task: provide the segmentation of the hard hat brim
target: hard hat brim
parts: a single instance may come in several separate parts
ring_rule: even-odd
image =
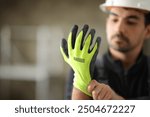
[[[128,8],[137,9],[150,12],[150,10],[149,6],[145,6],[144,8],[144,6],[140,6],[139,4],[139,6],[135,5],[136,6],[132,5],[120,4],[113,5],[115,4],[111,5],[109,5],[105,3],[101,4],[100,3],[99,8],[104,12],[106,12],[110,10],[110,8],[115,7],[123,7]]]

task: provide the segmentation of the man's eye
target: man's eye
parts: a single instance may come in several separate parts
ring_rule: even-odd
[[[127,24],[130,25],[136,25],[138,23],[131,21],[127,21]]]
[[[119,20],[117,19],[112,19],[111,21],[114,23],[115,23]]]

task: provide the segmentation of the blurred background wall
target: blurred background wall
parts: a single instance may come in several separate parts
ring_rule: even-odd
[[[60,41],[63,37],[67,37],[70,30],[73,25],[77,24],[81,29],[84,24],[88,24],[92,28],[96,28],[96,36],[100,35],[102,38],[102,42],[99,55],[105,51],[106,51],[107,47],[105,36],[105,21],[106,15],[99,10],[99,4],[105,1],[103,0],[0,0],[0,99],[60,99],[64,99],[65,88],[67,79],[67,73],[70,67],[64,62],[59,50]],[[149,50],[148,45],[150,44],[146,42],[144,49],[147,54],[149,54]]]

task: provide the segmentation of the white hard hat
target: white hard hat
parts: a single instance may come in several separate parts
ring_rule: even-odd
[[[133,8],[143,10],[150,11],[150,1],[148,0],[106,0],[106,2],[100,5],[100,7],[103,11],[107,11],[109,7],[114,7],[112,6],[121,7]]]

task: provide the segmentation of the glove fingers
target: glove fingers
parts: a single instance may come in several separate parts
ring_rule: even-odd
[[[101,41],[101,37],[97,37],[96,41],[98,50],[99,52],[99,49]]]
[[[85,49],[83,51],[90,53],[91,51],[90,47],[91,47],[94,37],[95,33],[95,30],[93,29],[91,29],[88,35],[88,36],[85,41],[83,49]]]
[[[84,25],[84,27],[82,29],[79,33],[76,39],[76,41],[75,46],[76,50],[82,50],[83,46],[83,44],[84,38],[88,30],[89,26],[88,25]]]
[[[90,47],[91,47],[94,37],[95,33],[95,29],[91,29],[89,33],[90,36],[91,34],[91,38],[88,51],[90,54],[91,50]]]
[[[76,38],[77,33],[78,29],[78,26],[77,25],[73,25],[75,26],[73,27],[71,33],[72,31],[72,35],[71,40],[72,38],[71,43],[73,49],[74,49]]]
[[[80,50],[82,50],[82,49],[84,45],[83,44],[85,36],[89,28],[89,27],[86,23],[83,27],[82,32],[83,30],[83,34],[81,42]]]
[[[65,39],[62,39],[61,46],[63,50],[67,57],[69,57],[68,53],[68,49],[67,42]]]
[[[94,76],[93,72],[94,74],[94,68],[95,64],[94,64],[96,60],[97,55],[98,53],[101,40],[100,36],[99,38],[98,36],[94,45],[94,47],[91,54],[92,54],[93,57],[92,58],[90,65],[90,69],[91,79],[93,79],[93,74]]]
[[[91,35],[88,35],[87,39],[85,41],[84,46],[82,51],[84,51],[83,55],[84,53],[86,56],[89,50],[90,46],[90,45],[92,38],[91,40]]]
[[[65,39],[62,39],[60,48],[61,52],[61,54],[62,54],[65,61],[67,61],[68,57],[69,57],[68,52],[67,43]]]
[[[92,51],[91,54],[94,55],[95,53],[96,57],[98,53],[101,40],[101,38],[99,37],[97,37],[96,41],[92,50],[90,51]]]
[[[71,32],[69,33],[68,40],[68,50],[72,50],[74,48],[75,44],[76,36],[78,28],[77,24],[76,26],[75,24],[74,27],[73,27]]]
[[[95,33],[95,29],[91,29],[89,35],[91,35],[91,41],[90,46],[92,44],[94,37]]]

